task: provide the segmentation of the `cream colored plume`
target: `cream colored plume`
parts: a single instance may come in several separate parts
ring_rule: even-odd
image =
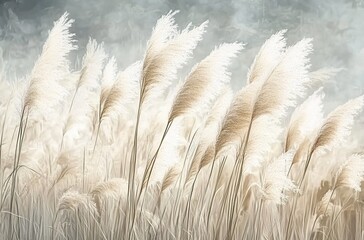
[[[287,177],[287,173],[293,157],[295,152],[291,150],[281,155],[279,158],[272,160],[264,166],[262,170],[261,177],[260,190],[262,194],[263,200],[268,201],[272,201],[277,204],[283,204],[287,202],[288,198],[285,192],[296,191],[297,188],[290,178]]]
[[[101,86],[100,101],[100,105],[103,106],[105,102],[105,101],[109,94],[116,79],[117,71],[117,66],[116,59],[113,57],[111,57],[108,62],[105,66],[105,68],[104,68],[101,80]]]
[[[124,113],[126,117],[127,109],[127,104],[131,103],[137,95],[138,85],[138,80],[140,76],[141,68],[141,62],[136,62],[123,71],[117,75],[117,79],[112,85],[108,92],[101,110],[100,117],[101,120],[107,117],[112,117],[112,116],[116,117]]]
[[[287,133],[285,148],[287,150],[298,147],[302,143],[306,137],[310,137],[318,127],[322,124],[323,118],[323,102],[324,94],[322,91],[322,87],[316,91],[306,100],[298,107],[296,108],[291,117]]]
[[[173,166],[168,169],[162,181],[161,188],[161,192],[163,192],[165,190],[174,183],[181,172],[181,167],[178,165],[174,166]]]
[[[298,97],[303,97],[306,85],[309,79],[308,74],[309,62],[308,55],[312,50],[311,39],[304,39],[291,47],[289,47],[281,60],[268,77],[258,95],[253,112],[253,120],[264,114],[272,114],[273,119],[279,119],[287,114],[287,108],[295,106]]]
[[[313,152],[326,149],[330,150],[336,146],[344,142],[350,134],[352,127],[354,123],[354,118],[361,112],[364,105],[364,95],[363,95],[354,99],[350,100],[344,104],[339,106],[330,113],[325,120],[316,137],[311,150]]]
[[[109,199],[116,200],[121,202],[126,201],[127,191],[128,184],[126,180],[122,178],[114,178],[107,181],[96,184],[92,189],[90,193],[92,197],[94,202],[95,202],[98,213],[101,214],[105,203]]]
[[[340,72],[344,70],[343,68],[322,68],[317,70],[316,70],[309,73],[309,76],[311,80],[311,84],[309,85],[317,85],[319,86],[326,83],[326,82],[330,81],[330,79],[334,77]]]
[[[308,55],[312,49],[311,39],[304,39],[291,47],[289,47],[281,60],[267,79],[262,86],[256,99],[253,109],[251,119],[251,125],[247,137],[247,144],[243,157],[248,163],[246,165],[247,171],[251,171],[265,159],[267,153],[272,152],[272,147],[277,141],[282,129],[279,125],[282,117],[286,116],[289,107],[295,106],[298,98],[303,96],[308,80],[308,71],[309,63]]]
[[[361,183],[364,179],[364,156],[359,154],[354,154],[350,156],[348,160],[344,162],[338,170],[336,174],[336,187],[345,187],[350,188],[358,192],[362,191],[361,190]]]
[[[174,15],[178,12],[171,12],[166,15],[161,17],[158,21],[148,42],[142,70],[141,83],[141,105],[150,95],[159,96],[170,85],[172,80],[176,77],[177,70],[181,68],[191,56],[193,50],[201,39],[207,25],[207,21],[197,27],[189,31],[190,24],[182,32],[178,33],[177,26],[174,22]]]
[[[54,26],[50,32],[48,38],[43,46],[42,52],[35,64],[29,78],[29,84],[24,97],[24,107],[31,109],[32,108],[37,108],[40,110],[44,110],[51,111],[55,105],[63,101],[67,92],[59,83],[69,72],[68,66],[69,62],[67,58],[69,53],[76,48],[73,38],[74,34],[69,33],[69,29],[74,20],[68,20],[68,13],[64,13],[59,20],[54,23]]]
[[[58,208],[59,211],[64,210],[71,210],[75,212],[75,213],[82,209],[86,214],[87,212],[85,211],[89,211],[94,214],[97,214],[96,204],[92,201],[91,196],[90,196],[86,194],[82,194],[76,191],[68,191],[62,195],[63,196],[59,199]]]
[[[281,30],[275,34],[270,37],[264,44],[261,48],[259,52],[256,56],[252,65],[251,66],[247,76],[247,80],[248,84],[254,81],[259,80],[266,80],[280,61],[285,50],[286,45],[286,41],[284,37],[286,30]]]
[[[82,60],[82,67],[81,71],[80,76],[77,82],[76,91],[82,86],[84,85],[92,88],[100,86],[100,76],[101,78],[104,62],[106,58],[106,53],[104,52],[103,43],[98,44],[96,40],[90,38],[88,43],[86,47],[86,52]]]
[[[330,201],[334,198],[336,194],[332,192],[334,191],[332,190],[328,190],[324,195],[321,200],[317,203],[316,208],[316,212],[317,216],[329,216],[332,214],[334,206],[332,202]]]
[[[186,114],[203,114],[209,107],[211,103],[221,92],[223,88],[230,80],[230,74],[227,70],[228,65],[231,63],[231,59],[236,56],[243,47],[243,45],[239,43],[233,43],[229,44],[223,44],[210,53],[209,55],[194,67],[176,96],[169,117],[169,121],[171,121],[177,117]]]
[[[251,121],[252,113],[256,95],[261,85],[261,81],[256,81],[242,89],[236,94],[230,107],[226,115],[222,124],[221,129],[218,136],[216,144],[216,152],[218,158],[223,151],[230,147],[235,147],[235,151],[239,147],[244,137]]]

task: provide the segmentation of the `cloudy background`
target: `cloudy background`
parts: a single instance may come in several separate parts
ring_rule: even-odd
[[[346,69],[325,85],[329,106],[341,103],[350,98],[364,93],[364,0],[216,0],[142,0],[138,1],[110,0],[0,0],[0,60],[9,79],[18,78],[29,72],[40,51],[48,31],[56,20],[67,10],[75,22],[72,28],[78,41],[79,49],[73,56],[75,66],[82,55],[89,37],[95,38],[99,42],[103,41],[108,53],[117,57],[120,68],[124,68],[142,57],[147,40],[157,19],[170,10],[181,10],[175,18],[180,27],[184,27],[191,21],[195,26],[208,19],[209,26],[203,40],[196,49],[194,57],[189,66],[199,61],[220,43],[239,41],[245,43],[246,47],[231,68],[233,73],[232,85],[235,90],[239,88],[245,83],[247,70],[262,43],[273,33],[282,29],[288,29],[288,43],[292,44],[304,37],[312,37],[314,41],[314,52],[312,56],[312,70],[324,67],[338,67]]]

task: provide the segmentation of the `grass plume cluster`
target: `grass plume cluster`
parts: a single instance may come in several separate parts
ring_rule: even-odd
[[[364,96],[359,96],[337,107],[326,116],[323,112],[324,88],[314,89],[337,71],[330,69],[310,70],[311,39],[304,39],[291,46],[286,46],[285,31],[279,31],[267,40],[258,52],[248,73],[245,86],[234,94],[230,87],[229,65],[238,54],[243,54],[244,45],[238,42],[221,44],[195,66],[183,80],[173,85],[180,70],[192,56],[208,25],[207,21],[196,27],[189,25],[180,31],[174,21],[175,12],[170,12],[159,19],[154,28],[142,59],[120,70],[114,57],[106,52],[101,44],[90,38],[79,70],[72,70],[68,58],[71,51],[77,48],[74,36],[69,30],[73,22],[66,13],[55,23],[30,74],[19,81],[9,81],[0,75],[0,239],[340,239],[363,239],[363,203],[360,196],[364,174],[364,154],[351,136],[353,126],[364,105]]]

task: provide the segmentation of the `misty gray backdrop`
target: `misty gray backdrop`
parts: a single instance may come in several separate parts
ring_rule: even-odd
[[[69,12],[71,18],[76,19],[72,29],[78,41],[79,49],[73,56],[75,68],[82,56],[89,37],[95,38],[99,42],[104,42],[108,53],[117,57],[120,68],[124,68],[135,61],[142,58],[147,40],[157,19],[171,10],[181,10],[176,16],[177,23],[183,28],[191,21],[195,26],[208,19],[209,26],[203,40],[198,46],[189,66],[182,71],[181,78],[189,71],[188,67],[202,59],[217,45],[223,42],[232,42],[239,41],[245,43],[246,47],[232,66],[232,86],[236,90],[245,84],[247,70],[259,48],[270,35],[281,29],[288,29],[288,43],[292,44],[304,37],[313,37],[314,51],[312,55],[312,70],[324,67],[338,67],[346,69],[325,85],[325,91],[329,100],[329,108],[343,102],[349,98],[362,94],[364,87],[364,0],[242,0],[238,1],[206,0],[142,0],[138,1],[108,0],[2,0],[0,4],[0,60],[5,63],[4,70],[9,78],[19,78],[28,73],[40,52],[48,31],[53,25],[53,21],[57,20],[65,11]]]

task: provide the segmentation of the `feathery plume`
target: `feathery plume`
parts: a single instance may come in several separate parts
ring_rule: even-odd
[[[168,188],[171,184],[173,184],[176,179],[179,175],[181,170],[179,166],[173,166],[169,168],[169,169],[166,173],[162,181],[161,189],[161,193],[162,192]]]
[[[274,118],[278,119],[285,115],[288,107],[295,106],[297,98],[303,96],[305,88],[305,85],[309,79],[308,76],[309,60],[307,57],[312,50],[311,39],[304,39],[291,47],[289,47],[281,60],[265,82],[260,91],[254,106],[253,115],[253,120],[264,114],[272,114]]]
[[[205,166],[209,164],[213,159],[214,161],[215,151],[215,144],[210,144],[206,149],[206,150],[202,156],[201,159],[199,167],[199,169],[201,169]]]
[[[313,141],[311,138],[307,137],[306,137],[298,147],[292,162],[292,165],[297,163],[307,158],[310,150],[313,143]]]
[[[364,95],[351,100],[344,104],[339,106],[330,113],[325,120],[324,123],[318,133],[311,150],[312,153],[321,150],[326,149],[330,150],[341,143],[343,143],[350,134],[351,133],[351,129],[354,123],[354,118],[361,112],[364,105]]]
[[[283,154],[277,159],[271,161],[263,167],[261,177],[262,177],[260,190],[262,194],[263,199],[266,201],[272,201],[277,204],[285,204],[288,198],[283,191],[294,191],[297,189],[294,183],[287,177],[287,173],[293,157],[295,152],[291,150]]]
[[[232,43],[230,44],[224,44],[215,50],[207,57],[194,67],[192,71],[187,78],[177,95],[171,110],[169,117],[169,122],[170,122],[177,117],[187,113],[200,113],[209,106],[214,99],[219,95],[224,85],[230,81],[230,73],[227,72],[227,67],[230,63],[232,58],[236,56],[243,47],[243,45],[239,43]]]
[[[312,49],[311,39],[304,39],[291,47],[289,47],[281,60],[267,79],[262,86],[256,99],[251,116],[251,125],[246,137],[247,141],[243,158],[248,162],[246,167],[247,171],[252,171],[254,167],[259,166],[264,159],[265,154],[268,153],[280,134],[281,128],[279,127],[280,119],[287,114],[288,108],[295,106],[298,97],[302,97],[308,80],[308,64],[309,60],[307,57]],[[270,132],[265,130],[270,128]]]
[[[88,43],[86,47],[86,52],[82,60],[82,67],[81,71],[80,76],[77,82],[76,91],[82,86],[86,85],[90,87],[99,86],[99,77],[101,76],[103,68],[103,64],[106,57],[106,53],[104,51],[103,47],[103,43],[98,44],[96,40],[90,38]]]
[[[116,59],[113,57],[111,57],[105,67],[103,71],[103,75],[101,81],[101,89],[100,100],[100,104],[101,108],[103,106],[108,95],[113,86],[116,79],[117,71],[117,66]]]
[[[296,108],[291,117],[287,133],[285,148],[287,150],[294,148],[300,145],[305,138],[313,134],[313,133],[323,121],[323,104],[322,102],[324,95],[322,92],[322,87],[316,91],[306,100],[298,107]]]
[[[319,86],[325,83],[330,79],[334,77],[340,72],[344,70],[343,68],[323,68],[316,70],[309,73],[309,76],[311,84],[309,85],[319,85]]]
[[[96,204],[92,201],[91,196],[84,194],[80,194],[79,192],[75,191],[67,191],[67,192],[63,194],[61,198],[59,200],[58,209],[59,211],[64,210],[71,210],[75,212],[80,209],[88,210],[94,213],[97,213]]]
[[[59,83],[60,80],[65,77],[68,72],[68,62],[67,57],[70,51],[76,49],[73,38],[74,34],[69,33],[69,29],[74,20],[68,20],[68,14],[67,12],[62,15],[60,19],[54,23],[54,26],[50,32],[48,38],[43,46],[42,52],[33,69],[29,78],[29,84],[24,97],[24,107],[31,108],[45,109],[52,110],[52,107],[63,101],[66,91]]]
[[[336,187],[345,187],[350,188],[356,191],[356,192],[360,192],[361,190],[361,183],[364,179],[364,156],[359,154],[352,154],[346,162],[342,164],[336,174]]]
[[[219,95],[211,109],[211,110],[208,115],[206,120],[204,130],[206,134],[214,132],[210,130],[214,130],[221,125],[221,123],[230,107],[233,96],[233,92],[229,86],[225,86]],[[205,136],[205,133],[201,135]]]
[[[147,44],[147,50],[145,55],[142,69],[141,84],[141,105],[152,93],[163,93],[166,88],[170,85],[171,80],[175,78],[178,69],[182,67],[190,57],[194,48],[201,39],[207,25],[207,22],[202,23],[199,27],[189,30],[190,25],[179,34],[177,30],[177,25],[174,24],[174,20],[173,16],[178,12],[171,12],[159,19]]]
[[[104,104],[102,110],[100,114],[100,120],[101,120],[107,117],[114,116],[118,116],[119,114],[127,112],[125,108],[126,108],[126,104],[130,103],[137,95],[136,91],[137,87],[138,79],[140,76],[141,66],[141,62],[137,62],[132,65],[122,72],[118,74],[117,79],[111,87],[107,96],[105,99]]]
[[[251,84],[247,86],[242,89],[236,94],[230,107],[225,117],[219,134],[217,139],[216,146],[216,157],[219,157],[222,152],[228,147],[232,146],[237,149],[240,145],[240,141],[241,142],[244,135],[247,130],[251,120],[251,116],[253,109],[255,98],[261,84],[261,81],[256,81]]]
[[[97,211],[100,215],[102,212],[102,207],[104,203],[107,199],[126,201],[127,191],[128,184],[126,180],[122,178],[114,178],[107,181],[96,184],[93,188],[90,193],[96,205]]]
[[[316,206],[316,212],[318,217],[321,216],[326,215],[330,216],[332,214],[334,206],[332,202],[331,203],[332,198],[335,198],[335,192],[334,194],[333,190],[328,190]]]
[[[264,43],[259,52],[256,56],[253,63],[250,68],[247,75],[248,84],[254,81],[258,80],[267,79],[277,65],[280,61],[284,52],[286,45],[286,41],[284,35],[287,30],[282,30],[271,36],[271,37]]]

